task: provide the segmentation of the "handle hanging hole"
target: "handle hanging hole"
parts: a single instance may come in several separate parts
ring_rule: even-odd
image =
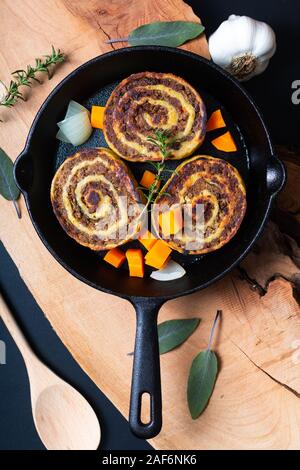
[[[140,417],[142,424],[146,425],[150,424],[151,420],[151,397],[149,393],[148,392],[144,392],[141,396],[141,415]]]

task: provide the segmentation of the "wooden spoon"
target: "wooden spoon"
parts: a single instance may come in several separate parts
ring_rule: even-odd
[[[39,435],[46,448],[50,450],[93,450],[98,447],[101,435],[99,422],[95,413],[92,408],[83,396],[71,386],[62,380],[40,361],[32,351],[23,334],[14,319],[3,298],[0,293],[0,315],[23,356],[29,377],[31,396],[31,402],[34,422]]]

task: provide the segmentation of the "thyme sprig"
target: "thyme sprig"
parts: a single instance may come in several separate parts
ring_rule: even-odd
[[[62,62],[65,60],[65,55],[58,48],[56,51],[53,45],[51,54],[44,56],[44,59],[36,58],[34,66],[28,65],[26,70],[20,69],[12,72],[13,79],[10,82],[9,86],[7,86],[2,82],[6,89],[6,93],[0,101],[0,106],[4,106],[9,108],[14,106],[19,99],[25,101],[25,99],[20,88],[24,86],[31,87],[33,81],[40,83],[42,82],[35,75],[39,73],[47,73],[48,79],[52,79],[51,66],[52,66]]]

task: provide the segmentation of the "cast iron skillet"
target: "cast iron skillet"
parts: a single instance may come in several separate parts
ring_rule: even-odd
[[[61,265],[83,282],[102,291],[122,297],[130,301],[136,309],[137,323],[129,420],[132,431],[139,437],[150,438],[158,434],[162,424],[160,373],[157,331],[157,315],[162,304],[168,300],[203,289],[222,277],[241,261],[260,234],[268,216],[273,198],[284,184],[285,174],[283,165],[274,154],[269,135],[257,108],[240,84],[214,64],[190,52],[164,47],[147,46],[121,49],[96,57],[75,70],[57,86],[42,105],[31,127],[25,147],[15,164],[15,175],[16,181],[24,196],[33,225],[44,244]],[[148,278],[142,279],[130,278],[126,270],[117,270],[99,261],[99,255],[79,245],[66,235],[53,214],[49,195],[51,181],[57,165],[58,143],[55,137],[57,130],[56,123],[62,119],[70,99],[83,102],[107,85],[120,80],[133,73],[147,70],[174,73],[184,78],[203,94],[210,107],[223,106],[227,122],[238,142],[239,152],[228,158],[241,172],[246,182],[248,203],[246,216],[236,236],[222,249],[198,258],[187,257],[183,260],[188,274],[181,279],[163,283]],[[147,424],[141,423],[141,395],[147,391],[151,398],[151,421]],[[140,173],[142,164],[135,164],[130,167],[136,173]],[[209,148],[201,149],[195,153],[208,153]]]

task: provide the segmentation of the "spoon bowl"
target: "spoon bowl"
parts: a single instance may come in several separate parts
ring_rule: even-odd
[[[33,413],[36,428],[40,437],[47,449],[52,450],[94,450],[99,446],[100,440],[100,429],[97,417],[92,408],[79,392],[66,383],[62,382],[50,386],[42,390],[37,399]]]

